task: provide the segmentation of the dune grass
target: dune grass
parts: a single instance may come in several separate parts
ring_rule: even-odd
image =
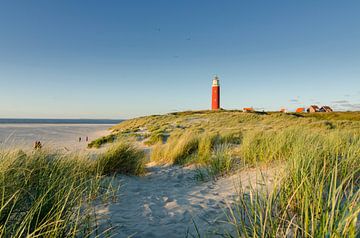
[[[360,237],[360,223],[360,155],[360,127],[359,112],[316,113],[312,114],[258,113],[244,113],[237,111],[199,111],[197,112],[184,112],[133,119],[120,124],[113,128],[118,134],[134,132],[139,128],[147,129],[151,135],[157,131],[166,131],[169,136],[167,141],[158,141],[152,147],[151,160],[159,163],[174,164],[196,164],[200,168],[199,177],[205,180],[229,173],[243,166],[251,166],[281,164],[284,171],[283,177],[269,190],[261,190],[254,188],[245,191],[240,189],[237,201],[228,211],[228,224],[232,227],[222,232],[224,236],[233,237]]]
[[[333,131],[346,131],[351,134],[355,131],[360,130],[360,122],[356,120],[339,120],[339,118],[356,118],[357,114],[355,111],[353,117],[347,113],[329,113],[327,117],[336,117],[336,120],[314,118],[310,116],[305,117],[301,117],[290,114],[278,113],[271,113],[263,114],[222,111],[216,112],[201,111],[199,112],[192,112],[176,113],[165,115],[139,118],[128,121],[115,127],[117,131],[126,130],[134,130],[139,127],[144,128],[150,125],[158,130],[167,131],[169,136],[166,142],[158,141],[153,147],[153,151],[151,155],[151,160],[159,163],[176,164],[187,164],[191,163],[209,166],[220,156],[216,156],[215,147],[223,144],[227,145],[229,151],[225,153],[231,154],[233,164],[231,169],[235,169],[240,164],[254,165],[261,162],[267,163],[279,160],[286,160],[287,155],[297,141],[303,136],[318,134],[328,134]]]
[[[112,134],[105,136],[99,138],[92,141],[88,144],[88,148],[99,148],[103,145],[105,144],[114,142],[117,138],[117,136]]]
[[[161,143],[165,141],[166,137],[165,133],[162,131],[158,131],[160,132],[153,133],[150,135],[144,143],[145,145],[150,146],[157,144],[157,143]]]
[[[318,113],[302,113],[301,115],[305,117],[311,117],[323,120],[345,120],[356,121],[360,121],[360,112],[336,112],[328,113],[324,112],[320,112]]]
[[[360,215],[360,136],[339,131],[328,134],[302,134],[298,131],[292,138],[288,132],[284,132],[284,138],[289,138],[291,146],[281,155],[286,157],[285,175],[273,190],[264,192],[253,189],[249,191],[240,191],[236,206],[229,209],[228,216],[229,224],[233,225],[233,229],[227,231],[227,236],[250,237],[356,237],[360,235],[357,220]],[[275,138],[269,141],[269,137],[262,137],[257,142],[273,147],[278,148],[277,144],[280,138]],[[270,155],[267,150],[260,147],[250,158],[256,155],[261,157]],[[272,153],[269,157],[274,158],[282,154]]]
[[[54,237],[66,237],[85,236],[90,234],[96,230],[94,221],[92,219],[91,211],[87,210],[87,207],[106,190],[106,184],[101,178],[101,171],[98,171],[94,161],[83,157],[73,156],[66,156],[40,151],[38,151],[28,154],[19,151],[17,152],[2,152],[0,155],[0,187],[1,191],[0,218],[0,237],[35,237],[39,236]]]
[[[144,173],[143,160],[143,152],[128,144],[116,144],[97,159],[91,158],[84,154],[63,154],[42,150],[38,150],[26,153],[19,151],[0,151],[0,237],[92,237],[104,235],[99,233],[94,208],[96,204],[102,203],[115,196],[117,188],[110,175],[121,173],[138,175]]]
[[[101,172],[105,175],[111,175],[119,173],[130,175],[141,175],[145,173],[145,154],[143,150],[136,148],[133,144],[123,142],[119,142],[107,150],[104,154],[100,156],[98,160],[98,165]]]

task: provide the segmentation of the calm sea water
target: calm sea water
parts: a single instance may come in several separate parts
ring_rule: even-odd
[[[45,147],[53,149],[63,149],[67,151],[81,150],[86,149],[88,143],[95,139],[108,134],[112,131],[108,130],[114,125],[119,123],[123,120],[115,120],[71,119],[0,119],[0,149],[10,149],[14,148],[27,149],[31,149],[35,141],[40,141]],[[82,141],[78,141],[80,137]],[[88,141],[85,140],[87,136]]]

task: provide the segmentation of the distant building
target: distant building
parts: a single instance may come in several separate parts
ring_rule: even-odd
[[[216,76],[215,76],[212,82],[212,110],[219,110],[220,108],[220,91],[219,78]]]
[[[254,112],[254,109],[252,108],[243,108],[243,112]]]
[[[319,110],[319,112],[333,112],[333,109],[328,106],[322,106]]]
[[[305,108],[297,108],[296,111],[297,113],[301,113],[305,111]]]
[[[287,113],[287,109],[283,108],[281,108],[280,111],[282,113]]]
[[[319,112],[319,107],[316,105],[311,105],[307,110],[308,113],[312,113]]]

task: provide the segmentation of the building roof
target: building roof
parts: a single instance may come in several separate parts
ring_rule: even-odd
[[[316,105],[312,105],[308,108],[314,108],[312,109],[318,110],[320,108]]]

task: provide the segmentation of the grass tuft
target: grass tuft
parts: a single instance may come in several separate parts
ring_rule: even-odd
[[[111,134],[107,136],[104,136],[95,140],[92,141],[88,144],[88,148],[99,148],[103,145],[107,143],[111,143],[115,141],[117,137],[116,135],[112,134]]]
[[[121,142],[114,145],[110,148],[102,155],[100,156],[99,161],[99,165],[100,169],[104,175],[112,175],[118,173],[126,174],[131,175],[141,175],[145,173],[145,152],[142,150],[137,148],[133,145],[128,143]]]
[[[311,134],[300,131],[286,131],[275,134],[275,132],[271,134],[258,133],[249,139],[252,143],[246,150],[246,156],[251,159],[257,158],[261,160],[265,158],[276,159],[285,159],[285,175],[273,190],[264,192],[253,189],[249,191],[240,190],[236,205],[230,208],[228,214],[228,221],[233,227],[227,233],[239,237],[356,237],[360,235],[357,220],[360,215],[360,136],[341,131],[318,134]],[[249,155],[248,150],[251,146],[253,152]],[[273,148],[272,152],[269,148]]]
[[[64,155],[40,150],[30,153],[26,153],[19,151],[4,151],[0,152],[0,189],[1,193],[0,204],[0,237],[67,237],[88,236],[96,231],[96,221],[95,216],[91,208],[93,203],[106,193],[107,182],[102,176],[98,168],[96,160],[92,160],[83,155]]]

